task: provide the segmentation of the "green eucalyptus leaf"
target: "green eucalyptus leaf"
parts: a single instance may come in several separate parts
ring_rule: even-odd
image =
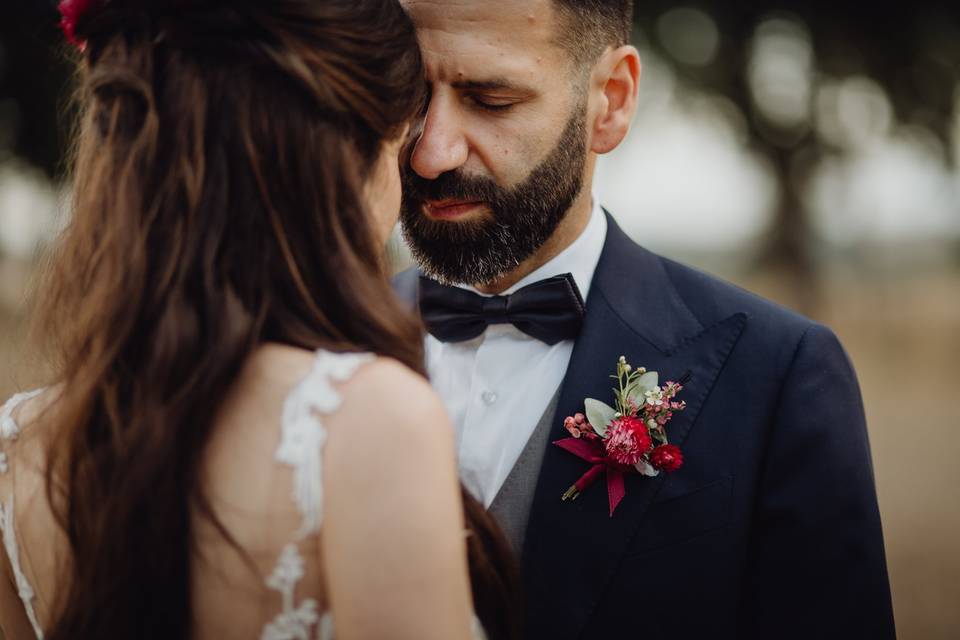
[[[643,475],[647,477],[655,477],[659,475],[659,471],[653,467],[646,460],[642,459],[635,465],[636,469]]]
[[[637,379],[631,388],[628,394],[628,399],[633,401],[638,407],[642,407],[646,401],[645,393],[659,387],[659,377],[657,371],[649,371]]]
[[[593,427],[595,432],[601,437],[605,437],[607,427],[614,417],[616,413],[615,409],[600,401],[591,398],[587,398],[584,403],[586,416],[589,422]]]

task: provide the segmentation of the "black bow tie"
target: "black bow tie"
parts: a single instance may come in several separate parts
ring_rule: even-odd
[[[488,326],[496,324],[513,324],[518,330],[549,345],[553,345],[564,340],[576,338],[582,325],[585,309],[581,294],[571,274],[564,274],[528,285],[509,295],[486,297],[461,288],[443,285],[426,277],[420,277],[419,303],[422,317],[429,332],[441,342],[459,342],[480,336]]]

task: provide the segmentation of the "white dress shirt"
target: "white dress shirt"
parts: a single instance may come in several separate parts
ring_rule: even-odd
[[[426,361],[433,385],[445,404],[455,427],[461,478],[465,485],[485,506],[489,507],[515,463],[565,376],[574,344],[572,339],[551,346],[524,334],[509,324],[489,326],[482,335],[472,340],[456,343],[444,343],[428,335],[426,339]],[[605,242],[608,223],[595,196],[591,217],[583,233],[562,252],[503,293],[508,294],[535,282],[570,272],[586,302],[593,276]],[[469,285],[463,287],[476,293],[481,293]]]

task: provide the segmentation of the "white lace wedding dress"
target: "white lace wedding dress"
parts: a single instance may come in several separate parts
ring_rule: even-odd
[[[311,372],[288,394],[283,409],[280,444],[274,453],[276,461],[292,469],[293,479],[292,498],[302,516],[302,523],[294,537],[282,550],[272,574],[266,579],[266,586],[275,593],[280,612],[262,629],[261,640],[329,640],[334,637],[333,620],[329,612],[321,614],[316,600],[307,597],[297,601],[296,590],[298,583],[304,576],[304,560],[300,551],[301,542],[320,531],[323,510],[322,453],[327,435],[322,419],[339,409],[341,398],[332,383],[347,381],[361,365],[374,359],[370,354],[338,354],[318,350]],[[11,489],[7,496],[0,496],[0,528],[21,601],[38,640],[42,640],[43,633],[34,608],[34,592],[20,564],[13,493]],[[7,474],[12,463],[2,449],[4,442],[16,440],[22,431],[14,417],[17,407],[44,392],[40,390],[14,395],[0,410],[0,474]],[[479,640],[486,638],[479,621],[474,619],[474,636]]]

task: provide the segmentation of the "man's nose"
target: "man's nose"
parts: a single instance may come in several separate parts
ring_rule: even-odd
[[[435,95],[428,108],[423,124],[423,129],[413,149],[410,160],[411,167],[422,178],[432,180],[444,173],[459,168],[466,162],[468,155],[468,145],[458,117],[446,100],[440,99]]]

